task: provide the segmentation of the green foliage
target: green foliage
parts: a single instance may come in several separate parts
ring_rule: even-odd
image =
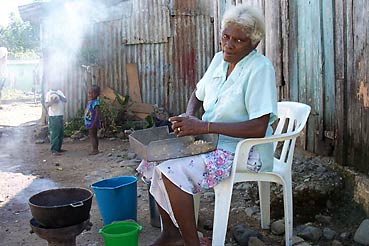
[[[118,132],[123,130],[122,126],[127,108],[129,96],[120,97],[118,93],[114,92],[115,96],[114,100],[105,97],[100,99],[100,103],[101,115],[102,127],[104,131],[105,135],[111,135]]]
[[[11,59],[20,59],[39,58],[40,48],[39,27],[35,25],[32,25],[28,22],[24,22],[18,17],[13,13],[9,17],[9,22],[8,26],[4,27],[0,27],[0,46],[6,47],[9,51],[8,58]]]
[[[78,131],[82,132],[83,133],[87,133],[87,129],[85,128],[84,121],[84,110],[79,110],[77,113],[75,118],[71,120],[66,122],[65,125],[64,130],[64,134],[66,137],[70,137],[71,136]]]
[[[105,132],[109,132],[113,133],[117,132],[117,127],[118,120],[117,118],[120,106],[117,106],[119,105],[113,103],[111,99],[104,97],[105,98],[100,98],[101,122],[102,128],[103,128]]]
[[[152,116],[148,115],[143,121],[129,121],[126,114],[129,106],[128,102],[129,96],[120,97],[118,93],[115,92],[115,98],[116,99],[112,100],[106,97],[100,96],[101,126],[103,135],[108,137],[127,129],[133,129],[135,130],[149,128],[153,126],[154,122]],[[75,118],[65,123],[65,136],[69,137],[79,131],[83,133],[87,133],[84,123],[84,110],[79,110]]]
[[[127,106],[129,98],[129,97],[127,94],[125,97],[121,98],[119,94],[116,92],[114,92],[115,96],[115,101],[119,103],[124,110]]]
[[[154,121],[152,116],[151,115],[147,115],[149,116],[146,116],[144,122],[143,126],[144,130],[145,128],[149,128],[154,126]]]

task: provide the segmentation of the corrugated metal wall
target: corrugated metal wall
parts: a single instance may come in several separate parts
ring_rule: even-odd
[[[187,1],[185,5],[182,1],[169,2],[165,0],[150,1],[141,0],[127,2],[127,7],[132,14],[121,20],[98,23],[95,27],[93,41],[93,46],[98,48],[99,74],[99,83],[102,87],[109,86],[124,95],[128,95],[128,85],[125,67],[127,63],[137,63],[143,103],[157,104],[175,115],[185,111],[186,104],[198,80],[204,73],[214,54],[213,39],[213,19],[209,5],[203,5],[205,1]],[[201,12],[198,7],[204,8]]]
[[[86,80],[86,77],[81,66],[75,58],[75,54],[69,53],[67,49],[60,55],[56,54],[61,51],[58,49],[57,53],[53,47],[48,47],[43,49],[43,67],[44,65],[43,74],[43,91],[45,92],[51,89],[60,89],[67,96],[66,113],[65,118],[67,119],[75,116],[79,110],[84,109],[87,99],[87,95],[88,81],[92,80]],[[44,29],[44,32],[49,34],[46,39],[44,36],[45,42],[53,38],[53,31],[49,29]]]
[[[317,153],[332,154],[333,141],[331,137],[334,131],[335,96],[334,79],[334,56],[333,33],[333,12],[332,1],[314,0],[307,1],[287,0],[276,1],[260,0],[249,0],[235,1],[219,0],[219,13],[220,19],[225,9],[231,5],[244,4],[256,6],[262,9],[265,17],[266,31],[265,39],[258,47],[258,51],[265,54],[275,66],[279,101],[289,100],[307,103],[312,107],[312,112],[307,125],[305,133],[299,138],[299,145],[308,150]]]
[[[300,138],[300,145],[314,153],[332,154],[333,147],[337,162],[354,166],[366,173],[369,169],[367,163],[369,148],[368,130],[369,126],[368,63],[366,58],[369,56],[368,37],[369,2],[364,0],[311,0],[307,1],[291,0],[270,1],[266,0],[220,0],[216,1],[206,0],[173,1],[157,0],[153,1],[141,0],[124,1],[126,11],[121,19],[99,23],[93,26],[93,35],[87,44],[98,49],[97,57],[98,65],[89,69],[95,76],[94,78],[76,63],[69,63],[67,72],[61,73],[45,70],[45,77],[61,83],[65,91],[71,99],[68,105],[68,117],[73,116],[77,110],[84,107],[86,82],[96,81],[99,85],[111,87],[124,95],[128,95],[128,87],[125,64],[137,62],[143,102],[157,104],[174,114],[183,112],[191,91],[206,69],[214,53],[219,49],[219,22],[225,10],[231,5],[244,3],[261,7],[266,17],[266,39],[259,45],[258,50],[270,58],[275,66],[276,70],[279,99],[305,102],[313,108],[304,136]],[[48,60],[46,51],[45,64],[52,68],[58,65]]]
[[[157,105],[164,108],[172,114],[178,114],[184,112],[189,98],[197,82],[205,72],[215,52],[213,43],[214,31],[213,5],[211,0],[193,0],[184,2],[177,0],[157,0],[153,1],[141,0],[134,0],[121,2],[120,8],[124,9],[124,13],[121,19],[97,23],[91,26],[92,30],[82,45],[85,49],[96,50],[97,64],[87,67],[83,67],[76,61],[70,62],[71,55],[58,60],[60,64],[54,64],[54,59],[48,59],[48,54],[54,57],[52,49],[45,50],[45,65],[63,74],[57,75],[51,71],[45,73],[46,89],[55,83],[73,100],[68,100],[66,117],[70,118],[76,115],[77,111],[84,108],[86,101],[87,88],[93,83],[99,84],[102,88],[108,86],[123,95],[128,95],[128,84],[126,70],[126,64],[131,63],[137,64],[143,102]],[[44,29],[45,40],[51,40],[57,35],[54,31],[55,26]]]

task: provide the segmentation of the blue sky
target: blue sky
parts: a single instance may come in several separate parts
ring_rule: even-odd
[[[34,2],[32,1],[34,0],[0,0],[0,26],[6,26],[8,21],[8,17],[11,12],[15,12],[19,15],[17,6],[22,5],[23,5]]]

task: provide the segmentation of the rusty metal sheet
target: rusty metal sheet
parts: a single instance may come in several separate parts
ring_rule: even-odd
[[[132,2],[132,14],[130,18],[126,20],[124,27],[126,30],[125,35],[126,44],[136,44],[153,43],[157,43],[168,42],[168,37],[170,37],[170,22],[169,7],[166,0],[156,0],[152,1],[142,0],[136,0]]]

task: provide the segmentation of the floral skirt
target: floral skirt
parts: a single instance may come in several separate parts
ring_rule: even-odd
[[[143,175],[146,179],[151,181],[150,192],[153,196],[160,207],[164,209],[169,215],[176,226],[177,225],[166,189],[162,180],[162,175],[164,175],[174,184],[185,192],[193,195],[208,189],[212,188],[230,175],[234,156],[235,154],[221,149],[217,149],[209,153],[181,158],[164,161],[160,163],[154,162],[148,162],[143,160],[136,170]],[[258,154],[251,150],[247,166],[254,172],[260,170],[261,163]],[[259,167],[255,171],[255,167]]]

